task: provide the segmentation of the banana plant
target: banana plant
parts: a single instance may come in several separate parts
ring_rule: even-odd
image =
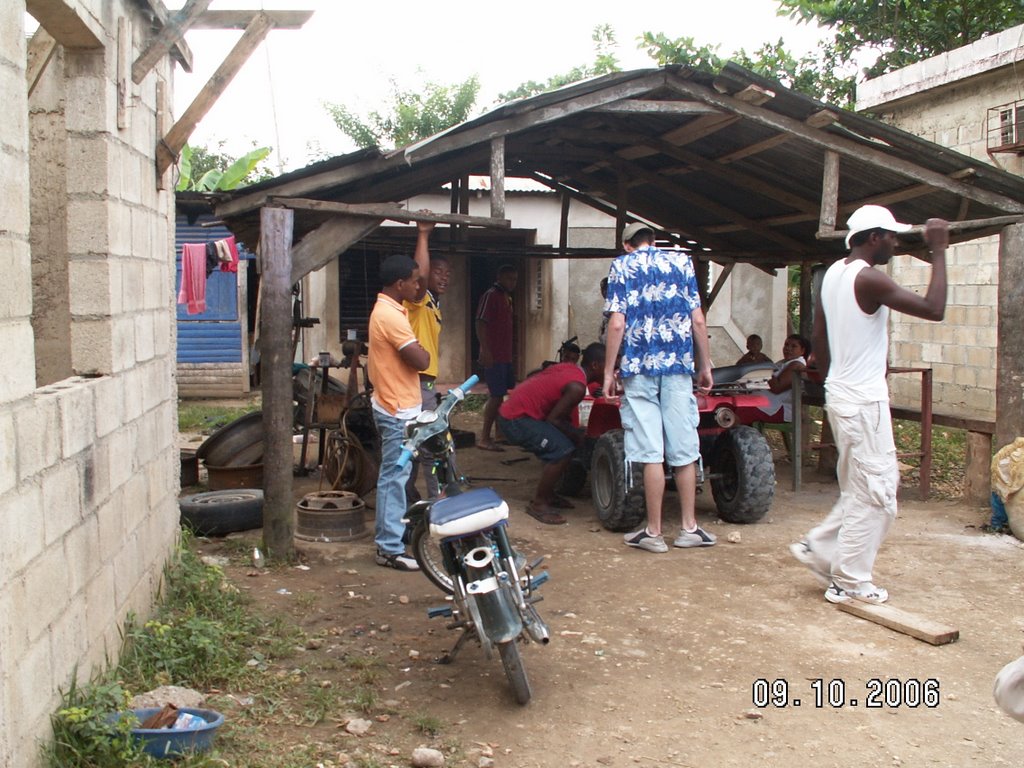
[[[225,169],[213,168],[208,170],[198,179],[193,179],[193,159],[195,152],[193,148],[186,144],[182,150],[178,166],[180,177],[175,191],[188,191],[205,192],[229,190],[234,189],[241,185],[256,168],[272,151],[270,147],[257,148],[230,163]]]

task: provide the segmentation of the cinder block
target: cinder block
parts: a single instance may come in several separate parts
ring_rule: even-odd
[[[92,317],[105,317],[119,312],[122,300],[121,291],[121,265],[115,261],[93,258],[76,258],[68,262],[70,311],[75,318]]]
[[[85,659],[87,651],[87,637],[81,630],[85,625],[86,617],[86,608],[83,595],[75,595],[73,599],[68,601],[63,611],[54,621],[49,633],[49,640],[51,647],[51,657],[56,675],[69,674]]]
[[[75,385],[61,391],[58,396],[58,401],[61,435],[61,453],[64,458],[70,458],[94,442],[96,431],[94,406],[91,381],[78,380]]]
[[[122,261],[123,269],[123,311],[127,313],[140,311],[145,307],[144,284],[144,268],[147,263],[139,259],[127,259]]]
[[[6,403],[29,395],[35,387],[35,365],[34,338],[28,318],[19,320],[0,321],[0,338],[3,342],[3,357],[4,375],[0,377],[0,403]]]
[[[25,32],[24,20],[25,6],[23,1],[0,3],[0,29],[5,30],[5,34],[0,37],[0,60],[9,65],[21,74],[22,83],[24,83],[24,71],[27,52],[27,38]]]
[[[19,478],[17,466],[19,453],[14,422],[14,413],[8,408],[1,408],[0,413],[0,496],[15,486]]]
[[[109,469],[108,473],[112,495],[116,497],[116,492],[126,483],[136,469],[135,456],[138,431],[133,424],[122,428],[104,440],[100,450],[105,451]]]
[[[42,553],[44,536],[43,527],[44,510],[43,512],[41,489],[37,483],[25,483],[0,498],[0,541],[4,541],[4,547],[0,548],[0,573],[9,574],[17,574],[30,562]]]
[[[95,381],[93,389],[95,414],[96,418],[96,436],[100,438],[105,437],[124,424],[123,403],[124,396],[123,381],[120,377],[112,376],[105,376]]]
[[[65,49],[66,88],[65,107],[65,119],[69,132],[88,133],[116,128],[116,90],[107,78],[103,50],[94,51]]]
[[[122,547],[125,539],[125,510],[119,493],[114,493],[108,501],[97,508],[95,516],[98,532],[99,558],[102,563],[113,563],[115,557]]]
[[[44,523],[44,542],[47,547],[51,547],[60,542],[71,530],[80,525],[82,518],[82,484],[79,464],[74,461],[66,461],[44,473],[41,479],[43,495],[43,506],[46,511]]]
[[[147,508],[151,510],[157,510],[167,506],[168,501],[173,501],[176,508],[177,495],[180,491],[180,454],[177,450],[160,453],[155,460],[147,464],[145,470],[147,478],[148,493]]]
[[[116,189],[110,188],[112,159],[108,141],[103,134],[70,134],[66,141],[66,178],[67,192],[72,195],[105,195],[116,194]]]
[[[123,381],[124,393],[124,399],[123,420],[125,424],[129,424],[139,418],[143,411],[143,390],[144,378],[143,371],[137,368],[133,368],[122,373],[119,378]]]
[[[119,201],[110,201],[108,205],[108,232],[109,252],[111,256],[130,257],[132,252],[131,221],[131,210],[128,205]]]
[[[65,564],[69,594],[74,595],[75,600],[84,602],[88,584],[97,574],[101,566],[98,555],[99,551],[99,527],[95,516],[89,516],[86,520],[69,532],[63,541]]]
[[[118,616],[122,615],[115,603],[115,580],[113,566],[111,562],[102,562],[86,587],[86,633],[91,647],[103,645],[103,638],[107,637],[112,628],[116,633]]]
[[[125,532],[139,537],[140,533],[139,529],[145,519],[150,513],[148,505],[148,489],[147,474],[143,471],[141,462],[136,462],[140,469],[132,472],[122,489],[122,501],[125,511]]]
[[[5,657],[12,657],[23,652],[28,643],[28,635],[25,623],[19,619],[29,609],[24,596],[24,582],[20,576],[13,576],[0,583],[0,643],[4,649]]]
[[[57,463],[61,455],[61,430],[58,406],[58,399],[56,393],[41,393],[14,410],[13,417],[18,456],[18,479],[24,481]]]
[[[154,314],[154,355],[159,358],[164,358],[174,353],[172,331],[173,326],[171,321],[172,316],[169,312],[163,311],[159,311]]]
[[[77,253],[105,256],[110,253],[111,245],[109,240],[108,225],[109,214],[108,203],[92,199],[72,197],[68,199],[67,214],[67,235],[68,241]]]
[[[29,233],[30,216],[29,158],[27,153],[8,149],[0,154],[0,179],[4,180],[0,188],[0,230],[6,230],[18,237],[27,237]]]
[[[21,319],[29,317],[32,312],[32,285],[30,248],[27,240],[14,239],[0,235],[0,273],[5,277],[0,283],[0,319]]]
[[[138,590],[142,585],[144,594],[148,589],[141,583],[147,574],[147,563],[143,562],[143,557],[139,544],[138,536],[134,533],[126,536],[122,535],[122,544],[114,553],[112,559],[116,581],[115,586],[115,595],[118,606],[124,610],[134,610],[139,616],[144,616],[152,609],[146,596],[139,595]]]
[[[50,624],[68,608],[71,597],[68,593],[68,580],[65,568],[63,545],[59,544],[48,548],[25,569],[24,576],[27,604],[32,607],[31,616],[26,616],[21,619],[29,623],[28,633],[30,642],[37,643],[44,636]]]
[[[58,689],[63,680],[58,677],[53,667],[50,642],[38,642],[31,644],[15,658],[5,658],[6,686],[6,696],[5,719],[10,719],[13,732],[22,736],[16,748],[26,759],[37,754],[38,746],[35,741],[39,734],[46,731],[38,726],[47,722],[49,714],[53,709]]]
[[[122,315],[112,319],[112,354],[115,370],[123,371],[136,366],[135,354],[134,327],[133,318],[129,315]]]

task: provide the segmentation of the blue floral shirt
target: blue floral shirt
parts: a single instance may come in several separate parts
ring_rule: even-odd
[[[606,315],[617,311],[625,316],[625,330],[621,348],[621,376],[625,378],[635,375],[660,376],[686,374],[691,375],[695,372],[693,351],[691,312],[701,307],[696,276],[690,256],[682,251],[663,251],[649,244],[616,258],[610,267],[607,295],[604,311]]]

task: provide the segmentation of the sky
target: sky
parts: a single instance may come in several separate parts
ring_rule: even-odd
[[[493,103],[497,95],[530,80],[542,81],[580,65],[593,63],[596,53],[591,33],[598,24],[610,24],[618,41],[617,56],[622,70],[655,66],[653,61],[636,46],[642,31],[660,32],[672,39],[689,35],[699,44],[718,45],[722,57],[742,48],[755,51],[762,43],[782,37],[796,56],[814,49],[823,31],[776,15],[776,0],[634,0],[614,2],[607,0],[517,0],[505,6],[455,0],[435,4],[397,0],[384,4],[335,0],[214,0],[210,9],[298,8],[316,11],[301,30],[272,30],[194,132],[189,143],[214,148],[222,142],[225,153],[239,156],[255,146],[273,147],[270,163],[276,172],[306,166],[317,149],[326,156],[350,152],[357,147],[337,128],[322,103],[341,103],[362,115],[385,106],[393,81],[404,90],[429,82],[455,84],[477,74],[481,86],[474,117]],[[175,116],[180,116],[230,51],[241,31],[189,31],[185,38],[193,53],[193,73],[187,73],[178,66],[175,73]],[[168,9],[180,7],[184,0],[169,0]]]

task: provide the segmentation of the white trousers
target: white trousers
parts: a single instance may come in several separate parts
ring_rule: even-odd
[[[830,570],[833,580],[841,589],[855,591],[869,588],[872,582],[872,569],[878,551],[897,514],[896,494],[899,481],[899,474],[888,402],[850,403],[828,401],[827,411],[838,452],[837,468],[840,497],[825,520],[809,532],[806,538],[812,554],[824,568]]]

